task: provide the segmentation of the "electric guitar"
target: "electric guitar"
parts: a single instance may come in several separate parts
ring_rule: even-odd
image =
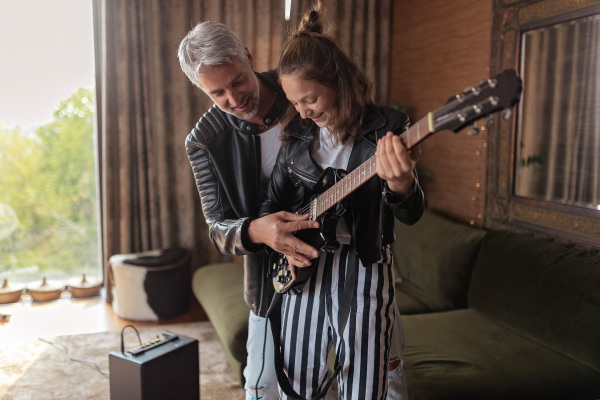
[[[399,136],[408,151],[434,133],[443,130],[451,130],[456,132],[468,125],[499,110],[505,110],[510,116],[511,108],[519,101],[522,89],[522,81],[513,69],[507,69],[476,87],[451,97],[444,106],[428,114]],[[294,235],[320,251],[334,252],[340,246],[336,238],[336,228],[338,220],[345,211],[343,200],[364,183],[376,175],[376,156],[375,154],[350,173],[337,169],[327,168],[320,177],[314,189],[315,194],[310,203],[296,213],[302,214],[309,213],[311,220],[320,221],[320,228],[301,230]],[[309,266],[296,269],[296,279],[293,279],[287,259],[283,254],[279,254],[276,261],[272,266],[271,274],[276,291],[282,293],[306,281],[314,269],[316,260]]]

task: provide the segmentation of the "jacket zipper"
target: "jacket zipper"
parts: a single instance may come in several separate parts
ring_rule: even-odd
[[[260,163],[258,163],[259,158],[258,157],[259,150],[258,149],[260,144],[256,142],[256,137],[257,136],[253,135],[251,136],[252,142],[252,147],[254,158],[254,165],[256,166],[255,173],[255,181],[257,185],[257,189],[260,182],[260,172],[262,167],[261,167]],[[264,198],[259,201],[264,201]],[[257,192],[258,194],[258,189]]]
[[[311,187],[315,187],[313,186],[316,185],[317,181],[318,180],[314,179],[309,175],[303,173],[288,164],[288,172],[292,172],[296,175],[303,181],[309,183]]]

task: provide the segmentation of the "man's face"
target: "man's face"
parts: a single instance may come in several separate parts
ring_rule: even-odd
[[[233,58],[231,63],[226,63],[214,66],[206,66],[201,69],[201,86],[204,91],[214,102],[220,109],[241,119],[246,120],[253,118],[257,113],[259,105],[259,86],[258,79],[254,73],[251,66]]]

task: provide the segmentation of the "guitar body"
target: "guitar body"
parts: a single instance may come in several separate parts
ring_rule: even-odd
[[[339,248],[340,244],[337,240],[336,235],[337,223],[346,210],[343,201],[336,204],[332,210],[317,218],[313,218],[311,212],[311,219],[318,221],[321,224],[319,228],[306,229],[294,233],[299,239],[312,246],[320,252],[334,252]],[[314,260],[312,264],[306,267],[300,268],[296,268],[296,280],[293,279],[287,259],[284,255],[280,253],[272,267],[272,273],[275,290],[280,293],[284,293],[291,288],[299,285],[305,282],[310,276],[316,265],[318,258]],[[315,186],[311,202],[315,201],[318,196],[346,176],[346,172],[340,169],[327,168],[322,174]]]

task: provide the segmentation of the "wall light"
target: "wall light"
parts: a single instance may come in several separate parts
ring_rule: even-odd
[[[291,12],[291,1],[293,0],[284,0],[285,2],[285,20],[288,21],[290,20]]]

